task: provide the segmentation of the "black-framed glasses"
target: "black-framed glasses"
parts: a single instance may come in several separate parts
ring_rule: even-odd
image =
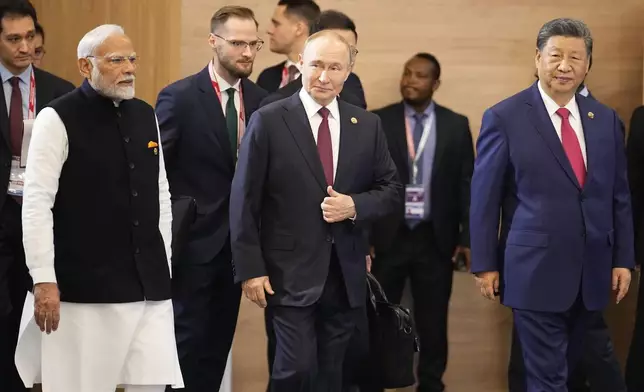
[[[249,42],[241,40],[231,40],[223,37],[219,35],[213,33],[214,36],[219,38],[223,40],[228,43],[236,49],[243,50],[247,47],[252,51],[259,51],[263,47],[264,41],[260,39],[253,41]]]
[[[111,65],[116,66],[120,66],[125,65],[127,61],[134,66],[138,65],[138,61],[140,60],[140,56],[136,55],[129,56],[85,56],[88,58],[102,58],[107,61]]]

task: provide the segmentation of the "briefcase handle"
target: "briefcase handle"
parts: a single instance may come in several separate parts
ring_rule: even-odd
[[[388,303],[388,300],[381,285],[375,277],[369,272],[367,272],[367,284],[369,291],[370,299],[373,306],[376,307],[376,304],[378,301]]]

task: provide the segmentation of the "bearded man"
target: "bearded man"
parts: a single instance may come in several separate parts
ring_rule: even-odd
[[[34,123],[28,155],[23,198],[23,239],[27,265],[34,284],[33,295],[28,295],[24,310],[33,310],[34,317],[24,317],[16,355],[16,366],[26,386],[42,380],[44,392],[80,392],[113,390],[121,384],[127,392],[162,392],[168,384],[180,387],[182,383],[173,326],[171,291],[171,210],[169,190],[154,109],[134,96],[137,58],[132,42],[119,25],[102,25],[86,34],[78,44],[78,67],[85,79],[81,87],[53,101],[39,113]]]
[[[248,120],[267,93],[246,78],[251,74],[256,54],[263,47],[263,42],[258,36],[258,26],[252,10],[237,6],[227,6],[218,10],[212,17],[208,42],[214,52],[213,58],[202,71],[170,85],[160,92],[156,106],[172,199],[191,198],[196,202],[196,216],[192,218],[182,250],[176,252],[174,261],[173,298],[175,306],[175,326],[180,361],[187,392],[217,390],[223,376],[237,321],[241,293],[240,284],[234,284],[229,232],[229,198],[237,157],[238,146]]]

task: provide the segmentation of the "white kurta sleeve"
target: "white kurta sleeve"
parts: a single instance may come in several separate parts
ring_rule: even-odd
[[[161,144],[161,139],[157,119],[157,128],[159,144],[159,199],[160,211],[159,228],[165,247],[168,265],[170,270],[170,275],[172,275],[171,259],[172,257],[172,250],[171,246],[172,242],[172,220],[171,197],[169,189],[169,185],[165,168],[163,152]]]
[[[23,241],[27,265],[34,284],[43,283],[57,283],[54,265],[54,253],[53,215],[52,210],[58,189],[60,174],[68,153],[68,140],[65,126],[56,111],[49,107],[43,109],[36,118],[33,125],[25,172],[22,213]]]

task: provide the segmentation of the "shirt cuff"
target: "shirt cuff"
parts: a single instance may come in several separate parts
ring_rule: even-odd
[[[30,274],[32,277],[34,285],[40,283],[57,283],[56,276],[54,268],[42,267],[44,268],[38,268],[30,270]]]

